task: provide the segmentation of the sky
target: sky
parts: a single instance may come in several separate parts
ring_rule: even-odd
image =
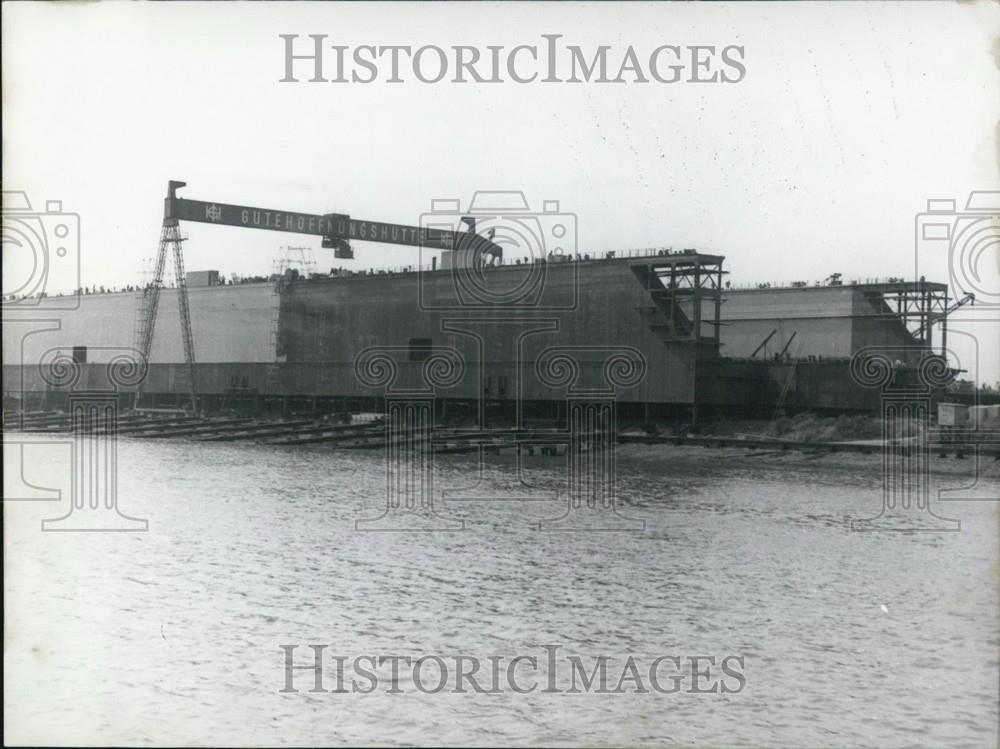
[[[667,245],[723,254],[733,284],[820,280],[838,271],[847,279],[893,276],[948,281],[947,249],[915,246],[915,222],[929,198],[955,198],[960,213],[971,190],[998,190],[1000,15],[997,3],[587,4],[159,4],[107,3],[3,3],[3,190],[25,191],[35,211],[58,199],[64,213],[79,215],[80,285],[122,286],[138,281],[144,260],[155,254],[167,180],[184,180],[186,197],[311,213],[345,212],[356,218],[415,224],[437,198],[468,200],[478,190],[522,190],[533,209],[552,199],[576,218],[576,247],[581,253]],[[629,45],[645,54],[661,45],[741,45],[746,75],[733,84],[441,83],[358,83],[285,83],[283,34],[327,34],[330,45],[540,46],[546,33],[589,51],[608,44],[610,60],[619,60]],[[188,270],[217,269],[226,275],[267,275],[282,246],[310,246],[319,268],[409,265],[417,260],[416,248],[357,243],[354,261],[336,261],[315,237],[191,224],[185,251]],[[953,323],[980,339],[980,379],[1000,380],[1000,326],[984,321],[1000,314],[966,308]],[[983,288],[1000,289],[996,246],[979,266]],[[50,291],[74,288],[74,273],[52,265]],[[4,252],[5,279],[26,273]]]

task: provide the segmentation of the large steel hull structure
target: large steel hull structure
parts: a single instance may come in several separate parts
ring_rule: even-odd
[[[645,369],[644,377],[615,388],[618,402],[638,409],[689,412],[711,407],[765,412],[776,407],[866,411],[877,406],[877,395],[852,383],[846,365],[852,353],[869,346],[912,351],[911,362],[930,351],[929,317],[910,320],[888,303],[902,291],[924,299],[918,307],[932,315],[947,287],[930,283],[742,290],[723,289],[722,257],[687,253],[662,253],[505,265],[489,268],[458,267],[398,273],[346,274],[254,284],[188,288],[196,377],[203,408],[214,409],[240,404],[259,410],[373,404],[386,393],[358,372],[359,361],[375,348],[389,349],[399,371],[397,383],[417,385],[427,359],[436,351],[456,352],[463,369],[462,377],[435,392],[441,402],[546,404],[564,401],[567,390],[539,372],[540,363],[554,348],[573,349],[583,380],[598,378],[612,350],[637,351]],[[56,406],[66,393],[43,374],[53,350],[75,351],[86,383],[117,351],[133,342],[138,297],[124,293],[80,296],[71,309],[25,314],[15,307],[5,309],[3,344],[5,402],[23,407]],[[141,389],[146,404],[180,402],[190,394],[182,330],[160,323],[149,346],[148,372]],[[164,288],[158,304],[163,321],[179,319],[177,290]],[[32,317],[50,320],[29,334]]]

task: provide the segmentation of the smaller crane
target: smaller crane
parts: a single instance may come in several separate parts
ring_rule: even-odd
[[[941,321],[946,319],[951,313],[968,304],[974,305],[975,301],[975,295],[971,292],[965,294],[961,299],[957,301],[942,312],[927,316],[927,320],[922,324],[914,334],[916,338],[921,338],[928,328]]]

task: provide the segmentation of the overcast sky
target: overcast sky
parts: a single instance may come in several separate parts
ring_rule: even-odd
[[[3,4],[4,190],[26,190],[36,209],[55,198],[80,217],[83,285],[135,283],[142,260],[155,252],[167,179],[184,179],[188,197],[308,212],[344,211],[358,218],[416,224],[435,198],[469,199],[476,190],[522,189],[533,207],[553,198],[577,217],[580,252],[659,246],[690,247],[725,255],[733,283],[821,279],[836,271],[849,278],[900,276],[948,280],[943,253],[914,263],[914,218],[929,198],[956,198],[962,208],[970,189],[998,189],[998,5],[984,2],[883,4],[539,5],[97,4]],[[609,59],[619,61],[629,45],[646,52],[664,45],[742,45],[746,75],[738,84],[466,83],[279,83],[284,71],[282,34],[327,34],[329,43],[347,45],[540,45],[553,32],[589,51],[610,44]],[[282,245],[312,245],[320,269],[336,264],[316,238],[192,225],[186,249],[187,267],[247,275],[266,274]],[[352,268],[413,263],[416,249],[359,243]],[[997,379],[1000,358],[994,326],[986,345],[985,378]],[[52,287],[76,285],[54,272]]]

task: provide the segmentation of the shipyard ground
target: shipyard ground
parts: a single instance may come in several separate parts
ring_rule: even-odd
[[[768,449],[749,449],[741,447],[719,447],[692,445],[653,444],[628,444],[619,446],[616,452],[618,459],[636,467],[644,465],[664,467],[676,466],[687,475],[701,468],[714,472],[723,461],[727,467],[741,467],[749,470],[770,469],[829,471],[831,480],[835,481],[838,474],[863,474],[877,476],[882,470],[883,460],[878,447],[869,454],[823,450],[804,452],[796,450]],[[977,462],[973,456],[958,458],[951,452],[945,458],[932,451],[928,470],[934,475],[963,477],[962,485],[968,483],[967,479],[976,478],[994,481],[1000,478],[1000,461],[993,457],[984,457]],[[1000,503],[1000,489],[994,488],[994,499]]]
[[[791,470],[825,468],[877,475],[883,468],[883,424],[880,418],[861,415],[822,416],[808,412],[766,420],[704,420],[697,429],[676,420],[619,420],[616,456],[635,465],[677,466],[680,471],[716,470],[720,462],[749,469],[782,467]],[[383,414],[372,412],[334,417],[299,419],[262,419],[229,414],[209,418],[178,414],[123,414],[117,418],[115,430],[121,439],[164,439],[217,442],[253,442],[305,449],[384,451],[386,447]],[[494,424],[487,430],[476,429],[475,421],[460,417],[439,421],[433,433],[434,453],[492,456],[489,460],[507,461],[518,454],[529,461],[558,459],[566,454],[566,434],[559,420],[548,420],[514,430],[512,424]],[[931,473],[987,479],[1000,478],[1000,450],[990,432],[972,433],[955,442],[931,427],[929,431],[928,467]],[[24,421],[13,413],[5,419],[5,431],[57,434],[71,430],[67,414],[57,411],[26,416]],[[584,437],[581,447],[587,453],[590,439]],[[418,439],[416,434],[400,435],[398,439]],[[894,450],[913,454],[900,443]]]

